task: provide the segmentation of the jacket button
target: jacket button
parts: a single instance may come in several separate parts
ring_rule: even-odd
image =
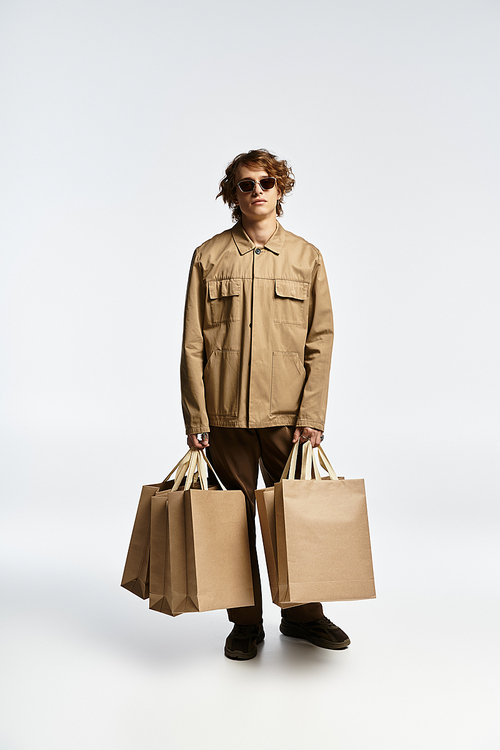
[[[260,248],[256,248],[255,251],[255,252],[257,255],[261,253],[261,249]]]

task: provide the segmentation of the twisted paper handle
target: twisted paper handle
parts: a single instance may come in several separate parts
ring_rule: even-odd
[[[198,476],[202,490],[208,490],[208,475],[207,466],[209,466],[217,480],[222,490],[226,490],[211,464],[202,450],[191,449],[176,466],[177,471],[172,491],[178,490],[183,479],[186,475],[184,490],[189,490],[194,482],[196,476]]]
[[[312,479],[319,480],[321,479],[320,471],[316,454],[309,440],[302,446],[301,480],[308,480]],[[282,474],[282,479],[295,479],[296,467],[299,443],[297,441],[294,445],[289,455]],[[326,455],[321,445],[317,448],[319,459],[319,463],[328,473],[330,479],[337,480],[338,478],[329,460]]]

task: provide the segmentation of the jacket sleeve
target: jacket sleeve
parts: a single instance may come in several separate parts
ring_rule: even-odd
[[[203,374],[206,361],[203,333],[203,321],[205,302],[205,287],[202,270],[196,250],[193,256],[188,281],[185,306],[183,338],[181,358],[181,387],[182,407],[186,430],[186,435],[209,431],[209,424],[206,406]]]
[[[318,252],[317,262],[312,276],[310,289],[308,319],[308,331],[304,353],[304,365],[306,372],[306,379],[296,425],[300,427],[309,427],[323,430],[325,422],[329,383],[329,379],[333,341],[333,316],[330,296],[326,272],[321,254]]]

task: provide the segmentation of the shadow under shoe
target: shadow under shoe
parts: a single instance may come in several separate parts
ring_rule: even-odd
[[[283,617],[281,621],[280,628],[281,633],[289,637],[305,640],[319,647],[328,649],[337,650],[345,649],[350,644],[350,640],[346,633],[330,621],[327,617],[324,616],[319,619],[311,622],[303,623],[299,623],[293,622]]]
[[[244,625],[239,625],[235,624],[225,643],[224,653],[227,658],[235,660],[246,660],[254,658],[257,654],[257,645],[263,641],[265,636],[264,630],[262,624]]]

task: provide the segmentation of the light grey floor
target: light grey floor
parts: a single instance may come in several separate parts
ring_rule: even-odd
[[[500,746],[499,724],[497,538],[488,525],[447,525],[439,516],[433,526],[426,523],[390,523],[377,508],[377,492],[372,492],[371,521],[378,599],[370,601],[326,604],[326,613],[349,633],[353,643],[347,651],[334,653],[285,638],[278,633],[279,613],[267,596],[265,617],[266,639],[256,659],[246,663],[230,662],[221,653],[228,626],[224,612],[184,615],[174,619],[148,610],[147,604],[118,586],[136,498],[126,500],[127,513],[103,515],[101,523],[85,523],[83,489],[70,491],[70,477],[64,477],[49,525],[36,510],[36,496],[31,495],[23,521],[17,513],[4,521],[8,534],[2,560],[2,716],[0,743],[2,750],[132,750],[136,748],[184,750],[200,746],[224,748],[329,747],[345,750],[411,749],[497,750]]]

